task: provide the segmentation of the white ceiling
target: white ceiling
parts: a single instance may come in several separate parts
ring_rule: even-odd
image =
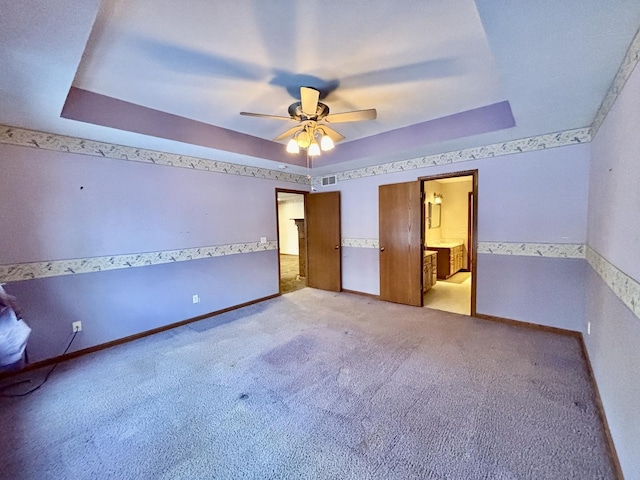
[[[274,169],[288,161],[263,160],[257,155],[240,154],[233,148],[209,148],[62,118],[60,114],[71,86],[119,100],[249,135],[242,143],[251,143],[254,137],[270,140],[292,125],[287,122],[239,116],[240,110],[285,116],[300,86],[313,86],[328,94],[323,100],[333,113],[376,107],[379,117],[374,121],[333,125],[349,142],[422,123],[508,100],[516,126],[485,133],[418,145],[406,149],[398,144],[391,153],[342,160],[339,164],[313,169],[316,174],[589,126],[640,24],[640,3],[636,0],[538,0],[534,3],[491,0],[430,0],[275,1],[137,0],[40,0],[0,1],[0,123],[96,140]],[[290,165],[287,171],[305,173],[307,169]]]

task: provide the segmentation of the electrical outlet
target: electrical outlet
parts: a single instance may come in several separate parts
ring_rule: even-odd
[[[195,294],[192,296],[192,300],[193,304],[200,303],[200,299],[199,295]]]
[[[76,321],[72,322],[72,331],[74,332],[78,332],[82,331],[82,322],[80,321]]]
[[[267,237],[260,237],[260,243],[262,244],[266,244],[267,242]]]

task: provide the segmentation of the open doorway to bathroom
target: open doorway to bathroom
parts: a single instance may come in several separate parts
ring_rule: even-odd
[[[467,171],[432,177],[423,178],[424,206],[423,222],[424,226],[423,287],[423,303],[425,307],[467,315],[475,315],[475,289],[476,269],[475,254],[476,250],[475,233],[477,229],[477,171]]]
[[[305,192],[276,189],[278,238],[280,293],[285,294],[306,287],[306,243],[305,212]]]

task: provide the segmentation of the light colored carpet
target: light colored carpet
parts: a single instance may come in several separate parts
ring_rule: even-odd
[[[0,476],[13,479],[239,479],[288,478],[387,479],[613,479],[594,396],[578,341],[574,338],[430,310],[381,302],[371,298],[306,289],[61,364],[44,388],[23,399],[0,399]]]
[[[280,293],[284,294],[292,292],[306,287],[306,282],[304,278],[301,279],[299,273],[300,270],[299,265],[299,257],[295,255],[280,254],[279,258],[280,260]]]

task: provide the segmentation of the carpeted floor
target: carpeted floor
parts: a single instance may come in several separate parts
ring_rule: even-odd
[[[300,277],[299,257],[296,255],[279,254],[280,262],[280,293],[283,294],[292,292],[304,288],[306,285],[306,279]]]
[[[428,309],[402,306],[359,296],[306,289],[61,364],[42,389],[23,399],[0,399],[0,477],[14,479],[239,479],[288,478],[387,479],[601,479],[614,478],[593,391],[577,339]]]

